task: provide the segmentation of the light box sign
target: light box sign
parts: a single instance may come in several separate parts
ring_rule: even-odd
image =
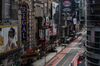
[[[14,49],[18,48],[18,43],[17,45],[18,40],[18,36],[17,31],[18,30],[16,26],[11,27],[9,26],[10,27],[5,26],[1,26],[3,27],[0,27],[1,28],[0,33],[0,52],[8,51]]]
[[[27,8],[28,10],[27,5],[22,5],[21,8],[21,25],[22,23],[21,30],[21,35],[22,43],[26,43],[28,34],[27,30],[28,32],[28,27],[27,29],[28,25],[27,21],[28,17],[28,13]]]

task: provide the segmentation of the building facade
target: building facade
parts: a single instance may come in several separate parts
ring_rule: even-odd
[[[87,37],[86,52],[86,66],[100,66],[100,56],[99,58],[100,54],[100,8],[99,10],[100,6],[100,1],[98,0],[87,0],[87,13],[86,14],[87,18],[86,22],[87,20]]]
[[[18,60],[22,58],[20,57],[25,54],[23,53],[27,51],[22,52],[23,49],[34,48],[35,46],[35,26],[34,26],[35,24],[33,12],[34,12],[33,9],[34,9],[33,6],[33,0],[1,0],[0,3],[1,3],[0,6],[0,66],[10,66],[14,65],[16,66],[16,65],[20,66],[21,64],[20,60]]]
[[[34,27],[35,23],[33,15],[34,10],[33,12],[33,1],[31,0],[19,0],[18,3],[19,8],[18,11],[18,17],[19,23],[20,27],[19,25],[20,30],[19,31],[21,44],[24,44],[30,47],[34,47],[35,44],[34,39],[35,41],[35,37],[34,33],[35,35],[35,31]],[[28,44],[30,45],[27,45]]]
[[[35,33],[36,37],[36,46],[40,48],[38,49],[42,52],[45,51],[44,52],[49,50],[51,48],[51,44],[49,43],[50,41],[50,31],[52,31],[52,29],[51,28],[53,28],[52,26],[53,26],[52,12],[52,4],[53,0],[38,0],[34,1],[34,15],[36,23],[36,35]],[[44,48],[45,46],[46,50],[44,50]],[[50,25],[52,27],[50,28]]]

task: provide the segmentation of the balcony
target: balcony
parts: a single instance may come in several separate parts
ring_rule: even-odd
[[[100,49],[96,49],[92,47],[87,46],[86,49],[86,50],[95,54],[100,54]]]
[[[88,62],[90,62],[94,64],[99,64],[100,60],[99,59],[91,58],[90,56],[86,56]],[[87,52],[87,54],[88,54],[88,53]]]
[[[89,52],[94,53],[92,54],[97,54],[98,55],[99,54],[100,56],[100,44],[99,43],[87,42],[86,46],[86,50]]]
[[[100,43],[87,41],[87,45],[97,49],[100,49]]]
[[[99,66],[99,63],[95,63],[89,60],[88,61],[88,57],[86,60],[87,64],[87,66],[92,66],[90,65],[95,66]]]

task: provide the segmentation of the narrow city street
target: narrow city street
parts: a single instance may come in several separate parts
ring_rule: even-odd
[[[66,45],[66,47],[62,47],[62,51],[60,46],[57,53],[55,52],[56,53],[51,53],[47,56],[42,58],[43,59],[36,61],[34,64],[33,62],[34,66],[68,66],[72,63],[71,62],[74,58],[80,51],[84,51],[83,44],[85,41],[85,39],[86,31],[82,31],[81,33],[83,34],[69,44]]]
[[[86,21],[86,10],[87,5],[86,4],[86,0],[0,0],[0,66],[78,66],[82,64],[80,62],[82,61],[83,64],[82,65],[84,66],[84,63],[82,59],[81,61],[80,58],[83,53],[84,54],[85,49],[84,47],[86,43],[86,31],[87,26]],[[85,50],[89,50],[92,48],[89,48]],[[94,0],[93,3],[95,3]]]
[[[0,0],[0,66],[100,66],[100,0]]]

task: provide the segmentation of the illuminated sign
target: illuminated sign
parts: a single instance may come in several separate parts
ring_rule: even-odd
[[[1,47],[4,43],[4,39],[0,34],[0,45]]]
[[[21,20],[22,24],[21,28],[22,36],[22,42],[28,41],[27,40],[27,25],[28,27],[27,22],[27,18],[28,14],[26,5],[22,5],[21,10],[21,18],[22,16]]]
[[[66,0],[63,2],[64,7],[68,7],[71,6],[71,2]]]
[[[17,44],[18,40],[18,36],[17,31],[18,31],[17,26],[4,26],[0,27],[3,29],[0,31],[0,52],[4,52],[7,51],[18,48],[19,45]]]

